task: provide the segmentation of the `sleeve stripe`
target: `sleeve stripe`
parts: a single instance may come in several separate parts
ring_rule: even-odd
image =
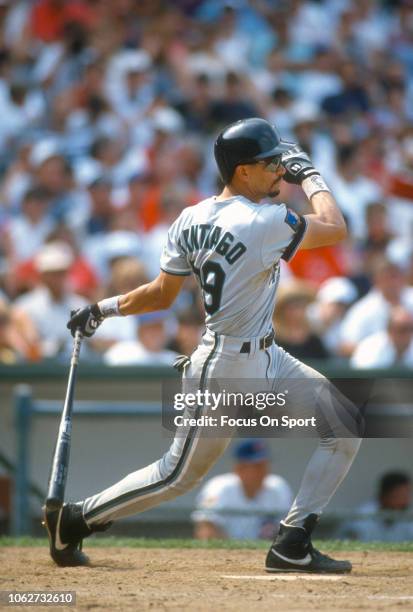
[[[299,228],[295,234],[293,239],[290,243],[286,248],[281,258],[288,262],[291,260],[298,248],[303,238],[307,228],[307,222],[304,216],[300,216],[301,223]]]
[[[160,269],[165,272],[172,275],[185,276],[189,276],[191,273],[191,271],[175,271],[169,270],[161,266]]]

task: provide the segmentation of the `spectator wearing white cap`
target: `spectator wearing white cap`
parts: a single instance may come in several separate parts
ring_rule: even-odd
[[[350,360],[350,365],[354,368],[360,369],[365,368],[386,368],[394,366],[403,366],[413,368],[413,314],[401,306],[395,306],[390,312],[389,320],[386,330],[380,331],[367,337],[358,344]]]
[[[141,315],[137,319],[137,336],[136,340],[119,342],[113,345],[104,355],[104,361],[109,365],[115,366],[132,365],[172,365],[178,354],[165,348],[167,342],[166,323],[167,314],[165,310]]]
[[[71,310],[84,307],[87,303],[83,297],[68,291],[66,284],[68,273],[74,259],[72,251],[66,243],[57,241],[45,244],[36,257],[35,262],[40,281],[38,286],[33,290],[19,298],[16,303],[16,307],[28,315],[35,327],[39,338],[43,358],[57,357],[70,351],[71,341],[66,329],[66,322]]]
[[[358,297],[357,291],[353,283],[348,279],[344,277],[333,277],[322,283],[316,296],[315,302],[309,305],[308,310],[308,315],[313,327],[313,329],[317,331],[326,347],[333,355],[338,353],[340,338],[339,330],[344,316],[350,306]]]

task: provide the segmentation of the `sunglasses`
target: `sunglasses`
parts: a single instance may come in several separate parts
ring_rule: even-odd
[[[264,165],[265,169],[272,172],[276,172],[280,168],[282,164],[282,160],[281,156],[278,155],[271,158],[269,158],[265,159],[258,162]]]
[[[272,157],[261,160],[258,160],[243,162],[246,165],[260,164],[264,165],[265,169],[271,172],[275,172],[278,171],[282,164],[282,158],[280,154],[276,156]]]

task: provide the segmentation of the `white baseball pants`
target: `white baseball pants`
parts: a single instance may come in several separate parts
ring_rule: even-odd
[[[298,415],[305,417],[314,415],[316,408],[322,416],[321,424],[318,429],[319,443],[307,466],[298,493],[284,522],[299,527],[309,513],[321,514],[348,471],[359,448],[360,439],[356,437],[338,437],[341,425],[337,423],[328,393],[324,399],[313,401],[304,381],[327,383],[322,375],[294,358],[274,343],[268,349],[260,349],[260,338],[237,338],[219,335],[206,331],[201,343],[191,357],[191,363],[186,367],[183,379],[183,391],[196,388],[204,389],[210,379],[231,379],[244,380],[248,389],[248,379],[267,380],[270,388],[277,390],[289,389],[288,401],[285,411],[291,406],[298,407]],[[161,459],[128,475],[117,483],[85,500],[84,505],[84,516],[89,525],[108,522],[144,511],[176,497],[196,487],[223,453],[231,441],[231,437],[212,437],[203,435],[202,428],[190,427],[180,427],[171,446]],[[249,353],[239,353],[245,342],[251,343]],[[208,414],[208,409],[204,407],[201,414]]]

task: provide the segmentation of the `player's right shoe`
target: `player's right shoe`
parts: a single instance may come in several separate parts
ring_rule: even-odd
[[[47,529],[49,540],[50,555],[57,565],[63,567],[84,566],[89,564],[89,559],[82,551],[82,540],[96,531],[103,531],[110,527],[111,523],[89,527],[83,517],[82,504],[75,504],[69,503],[56,510],[49,510],[44,506],[44,525]]]
[[[286,525],[281,522],[279,532],[272,545],[267,555],[265,569],[268,572],[296,572],[319,573],[332,573],[339,574],[351,572],[352,566],[350,562],[345,560],[336,560],[320,552],[314,548],[311,542],[311,533],[318,519],[317,515],[313,514],[308,516],[304,522],[303,527],[295,527]]]

